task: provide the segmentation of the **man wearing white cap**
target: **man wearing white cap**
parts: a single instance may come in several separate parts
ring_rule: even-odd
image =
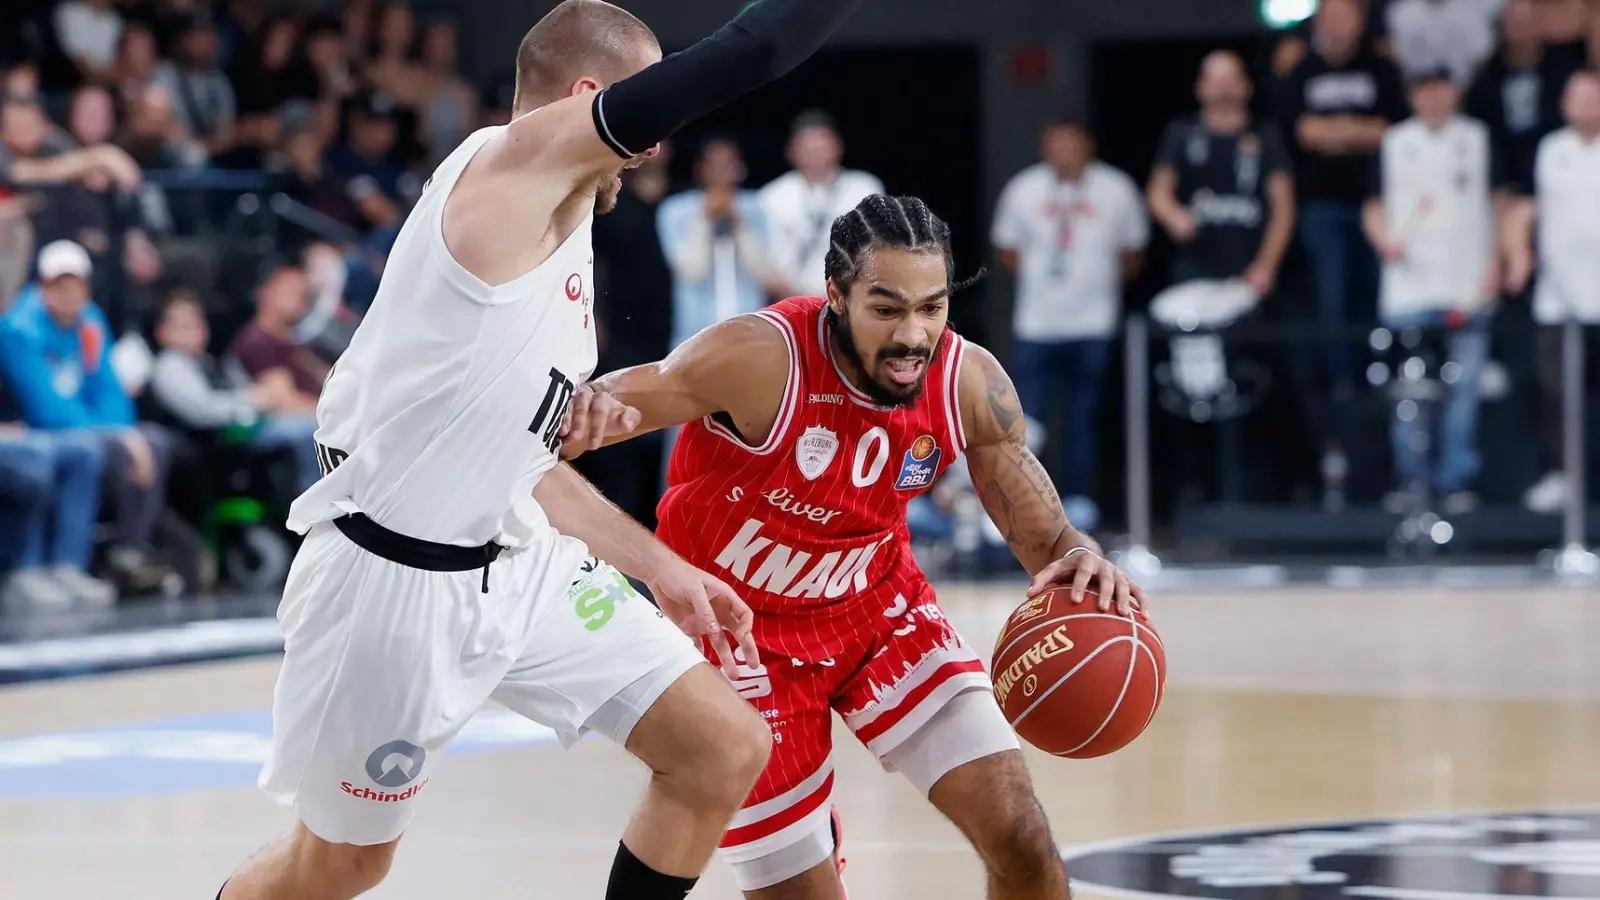
[[[170,568],[154,560],[148,545],[166,500],[166,477],[171,457],[171,438],[157,425],[138,422],[133,404],[121,386],[109,361],[113,335],[104,314],[91,302],[89,287],[92,265],[86,249],[71,241],[59,240],[42,247],[37,260],[37,281],[25,288],[0,323],[0,371],[28,426],[43,431],[89,431],[103,436],[107,458],[106,472],[117,512],[110,562],[124,586],[135,591],[153,588],[172,575]]]

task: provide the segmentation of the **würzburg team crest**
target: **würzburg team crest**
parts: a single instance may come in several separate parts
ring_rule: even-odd
[[[825,472],[835,457],[839,444],[836,433],[816,425],[806,429],[796,442],[796,461],[801,474],[808,480],[814,480]]]

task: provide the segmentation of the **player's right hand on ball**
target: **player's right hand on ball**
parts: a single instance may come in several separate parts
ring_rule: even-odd
[[[737,679],[738,665],[727,637],[731,634],[741,650],[744,664],[752,667],[759,666],[759,655],[752,635],[753,613],[731,588],[720,580],[678,559],[667,565],[646,582],[664,615],[691,637],[708,637],[724,672],[731,679]]]
[[[574,393],[560,435],[562,442],[560,458],[570,460],[589,450],[597,449],[604,445],[607,438],[625,436],[632,433],[640,423],[641,415],[638,410],[625,404],[609,393],[595,389],[589,385],[582,385]]]

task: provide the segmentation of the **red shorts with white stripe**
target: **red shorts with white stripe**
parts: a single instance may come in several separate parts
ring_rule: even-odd
[[[981,658],[960,636],[937,605],[932,588],[919,578],[911,589],[880,604],[871,595],[857,596],[835,615],[809,613],[789,618],[757,613],[755,633],[762,666],[742,666],[735,688],[767,721],[774,735],[770,761],[722,841],[722,856],[734,866],[772,854],[812,834],[827,834],[833,784],[832,713],[837,710],[856,737],[888,767],[892,753],[960,693],[993,690]],[[996,718],[1003,742],[1014,739],[1002,718]]]

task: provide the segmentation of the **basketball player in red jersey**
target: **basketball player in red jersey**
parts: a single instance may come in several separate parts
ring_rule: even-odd
[[[968,837],[987,866],[991,899],[1066,900],[1067,875],[1029,781],[1016,737],[994,700],[982,659],[946,620],[911,553],[905,516],[908,500],[928,489],[958,454],[965,454],[983,504],[1032,578],[1030,596],[1051,586],[1096,587],[1103,607],[1143,611],[1143,593],[1066,519],[1055,489],[1026,445],[1023,413],[1010,379],[991,354],[946,327],[953,268],[948,229],[919,199],[871,196],[832,227],[827,298],[797,298],[709,327],[657,363],[616,372],[594,382],[569,425],[568,452],[646,431],[686,423],[671,458],[658,535],[680,555],[733,583],[753,610],[760,664],[740,667],[736,687],[772,726],[773,756],[720,845],[748,898],[831,900],[844,897],[832,810],[831,711],[835,711],[888,770],[901,772]]]

